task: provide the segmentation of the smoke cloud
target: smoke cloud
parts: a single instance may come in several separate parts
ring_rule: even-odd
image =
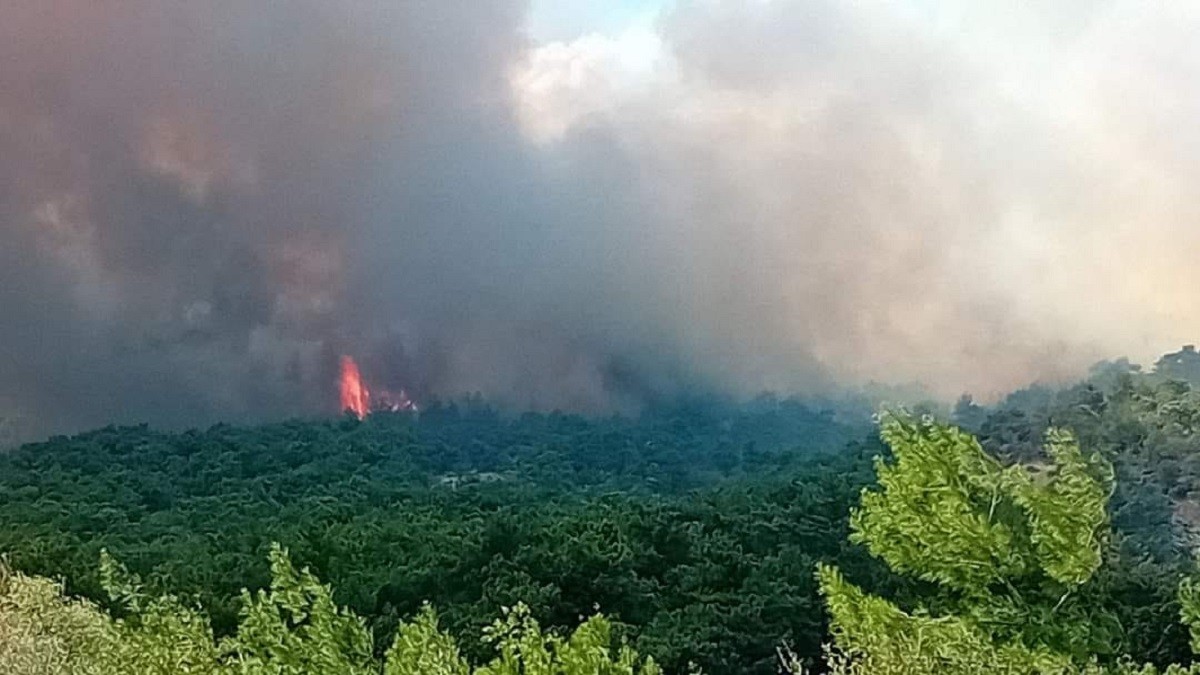
[[[632,410],[649,401],[703,388],[744,396],[766,389],[812,392],[867,382],[922,382],[942,396],[969,390],[985,397],[1030,381],[1071,377],[1099,358],[1124,354],[1143,360],[1200,333],[1199,194],[1200,120],[1200,9],[1193,3],[1075,2],[1020,9],[1007,2],[879,3],[784,0],[678,2],[624,28],[550,42],[530,35],[532,7],[516,0],[215,2],[19,0],[0,6],[0,417],[39,433],[142,420],[168,426],[335,411],[338,355],[355,354],[368,380],[426,397],[477,391],[514,409]]]

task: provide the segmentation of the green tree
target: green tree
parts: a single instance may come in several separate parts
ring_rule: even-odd
[[[207,616],[172,596],[152,596],[144,592],[141,581],[105,554],[101,560],[103,583],[127,616],[116,620],[93,603],[66,598],[61,583],[15,573],[0,565],[0,672],[10,675],[271,675],[661,675],[653,659],[643,659],[629,646],[614,643],[610,622],[601,616],[591,617],[566,638],[542,630],[523,604],[508,611],[486,633],[497,655],[488,665],[472,668],[460,654],[453,638],[439,629],[435,612],[426,605],[411,622],[402,624],[384,661],[373,658],[371,635],[360,618],[334,603],[331,590],[306,569],[297,571],[282,548],[276,545],[270,552],[272,579],[270,591],[243,595],[243,609],[237,632],[216,642]]]
[[[243,590],[243,608],[237,633],[222,641],[221,646],[231,673],[250,675],[364,675],[377,672],[372,656],[372,638],[362,619],[334,603],[331,589],[323,584],[307,569],[297,571],[282,548],[275,544],[270,551],[272,579],[270,591],[262,590],[255,596]]]
[[[894,457],[876,461],[880,489],[864,489],[860,506],[851,513],[852,537],[897,572],[918,577],[936,589],[924,603],[908,611],[849,582],[835,566],[819,565],[818,578],[829,611],[834,648],[829,661],[835,672],[869,675],[910,675],[972,673],[1047,674],[1156,671],[1130,666],[1127,659],[1105,651],[1119,629],[1110,616],[1087,603],[1087,585],[1101,564],[1109,531],[1106,506],[1113,487],[1112,469],[1104,459],[1083,453],[1072,434],[1059,430],[1048,431],[1045,450],[1052,463],[1043,466],[1003,465],[984,451],[974,437],[954,427],[900,415],[884,415],[880,433]],[[1200,594],[1188,583],[1180,591],[1184,622],[1196,627]],[[1184,672],[1178,665],[1166,672]]]

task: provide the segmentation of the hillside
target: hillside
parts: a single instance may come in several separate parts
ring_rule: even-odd
[[[774,672],[775,648],[784,640],[813,653],[825,634],[811,570],[814,560],[856,557],[846,549],[844,513],[868,478],[873,442],[848,455],[845,446],[870,437],[864,414],[851,424],[799,403],[764,398],[749,406],[698,404],[647,413],[638,419],[590,419],[560,414],[505,417],[475,401],[429,408],[417,416],[402,413],[244,428],[219,426],[203,431],[160,433],[145,427],[110,428],[35,444],[0,457],[0,548],[20,571],[67,578],[69,590],[104,600],[96,567],[104,548],[161,590],[196,595],[213,614],[218,633],[234,626],[240,588],[261,588],[270,580],[262,563],[272,541],[287,545],[297,563],[310,566],[383,636],[429,600],[452,631],[472,637],[463,647],[480,653],[480,633],[502,607],[522,601],[548,626],[571,626],[598,606],[641,646],[673,670],[697,660],[711,672]]]
[[[112,608],[97,566],[102,548],[143,577],[150,589],[196,599],[211,615],[217,635],[228,635],[238,622],[241,588],[264,589],[272,579],[262,562],[274,541],[336,590],[336,599],[364,618],[380,650],[399,625],[430,602],[469,658],[482,662],[493,653],[483,637],[502,608],[524,603],[542,626],[567,631],[598,610],[612,620],[614,633],[673,673],[698,664],[706,673],[775,673],[781,644],[814,665],[831,635],[813,571],[819,563],[835,564],[855,585],[893,597],[901,608],[946,609],[923,581],[897,576],[863,547],[850,543],[850,511],[875,479],[871,457],[889,454],[860,416],[833,413],[792,401],[766,397],[742,406],[709,402],[652,411],[636,419],[543,415],[504,416],[475,400],[406,413],[167,433],[143,427],[108,428],[22,447],[0,458],[0,546],[11,566],[26,573],[65,578],[68,590]],[[1192,567],[1189,554],[1200,478],[1195,432],[1200,426],[1200,394],[1168,372],[1144,373],[1120,361],[1099,367],[1088,380],[1068,387],[1025,389],[988,408],[963,400],[948,416],[974,434],[992,457],[1045,473],[1050,465],[1041,440],[1051,426],[1072,429],[1087,454],[1112,465],[1116,488],[1106,511],[1116,529],[1081,596],[1091,601],[1088,652],[1106,660],[1124,654],[1162,665],[1191,659],[1175,588]]]

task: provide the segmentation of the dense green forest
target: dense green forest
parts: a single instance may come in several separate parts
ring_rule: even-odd
[[[563,628],[600,608],[641,648],[675,671],[695,660],[711,672],[775,672],[776,647],[787,640],[810,654],[818,649],[825,629],[812,572],[815,560],[850,558],[871,565],[846,542],[845,510],[870,477],[869,415],[848,410],[833,412],[767,397],[737,408],[708,401],[649,413],[635,420],[554,415],[501,416],[476,400],[428,408],[419,415],[377,414],[367,418],[296,422],[253,428],[217,427],[201,432],[165,435],[143,427],[106,429],[25,447],[0,459],[0,548],[18,570],[67,579],[69,590],[103,601],[96,560],[104,547],[159,590],[198,596],[223,634],[236,622],[240,588],[263,588],[270,579],[263,562],[271,541],[286,544],[297,563],[309,566],[383,637],[429,600],[473,657],[487,653],[481,633],[502,607],[524,601],[538,620]]]
[[[505,653],[496,621],[568,634],[595,613],[579,646],[623,643],[667,672],[776,673],[783,653],[819,672],[826,667],[822,645],[834,645],[832,664],[846,672],[887,672],[878,654],[908,654],[906,642],[868,639],[845,607],[874,607],[899,636],[922,630],[921,617],[940,617],[931,633],[973,655],[1043,666],[1115,668],[1125,656],[1160,666],[1191,663],[1185,594],[1196,530],[1200,529],[1199,355],[1185,349],[1144,372],[1124,360],[1099,364],[1085,381],[1065,388],[1034,386],[987,407],[965,398],[951,410],[933,412],[972,434],[959,436],[931,421],[884,428],[884,444],[864,414],[767,397],[740,406],[708,401],[649,411],[637,419],[499,414],[477,400],[434,406],[420,413],[163,434],[144,427],[114,428],[28,445],[0,457],[0,547],[9,570],[65,580],[65,592],[100,603],[68,606],[96,621],[108,611],[138,627],[145,612],[112,574],[114,558],[139,577],[146,597],[175,594],[174,611],[199,606],[227,647],[248,634],[245,589],[276,589],[257,599],[260,609],[285,605],[307,578],[310,600],[343,605],[368,639],[350,638],[365,663],[399,649],[397,635],[455,645],[465,663],[488,663]],[[960,577],[913,553],[944,539],[954,543],[952,560],[979,543],[997,569],[987,577]],[[933,494],[920,481],[966,495],[952,518],[904,495]],[[58,590],[29,576],[8,574],[9,582],[48,603]],[[1082,548],[1046,554],[1047,540],[1077,541]],[[333,586],[335,598],[321,600],[316,578]],[[995,527],[962,535],[980,518]],[[439,633],[424,602],[437,609]]]

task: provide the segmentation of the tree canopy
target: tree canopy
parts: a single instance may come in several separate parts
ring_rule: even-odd
[[[831,629],[835,647],[828,662],[839,673],[927,675],[986,672],[1010,674],[1152,673],[1155,666],[1134,667],[1131,656],[1110,651],[1121,630],[1118,618],[1095,601],[1092,585],[1110,537],[1107,507],[1114,483],[1111,464],[1097,453],[1084,454],[1072,433],[1052,428],[1046,432],[1045,449],[1050,465],[1004,465],[985,451],[973,435],[930,419],[885,415],[880,430],[893,456],[876,460],[879,488],[865,488],[851,516],[852,537],[895,570],[933,584],[928,594],[909,611],[848,581],[837,567],[820,563],[817,574],[832,620]],[[1200,598],[1190,580],[1180,585],[1181,619],[1191,628],[1193,649],[1200,626]],[[1172,664],[1166,672],[1182,673],[1186,667]]]
[[[669,672],[775,674],[781,651],[795,656],[794,670],[920,674],[986,667],[1033,673],[1177,673],[1191,667],[1198,602],[1191,552],[1200,542],[1200,394],[1163,364],[1148,372],[1122,360],[1101,364],[1082,382],[1061,387],[1033,386],[986,406],[965,396],[953,410],[929,406],[932,417],[883,416],[877,439],[849,408],[768,397],[741,404],[695,402],[630,418],[500,414],[474,399],[401,414],[165,433],[142,427],[107,428],[0,453],[0,554],[6,556],[3,657],[54,672],[84,644],[119,652],[158,629],[178,635],[183,660],[294,659],[315,629],[337,635],[338,668],[383,668],[399,634],[412,653],[443,654],[449,672],[485,668],[501,656],[496,617],[515,635],[540,635],[547,653],[564,653],[581,625],[603,626],[615,662],[623,645]],[[311,629],[316,605],[327,608],[328,623]],[[265,640],[282,650],[272,656],[247,646]],[[38,634],[37,651],[15,636]]]

